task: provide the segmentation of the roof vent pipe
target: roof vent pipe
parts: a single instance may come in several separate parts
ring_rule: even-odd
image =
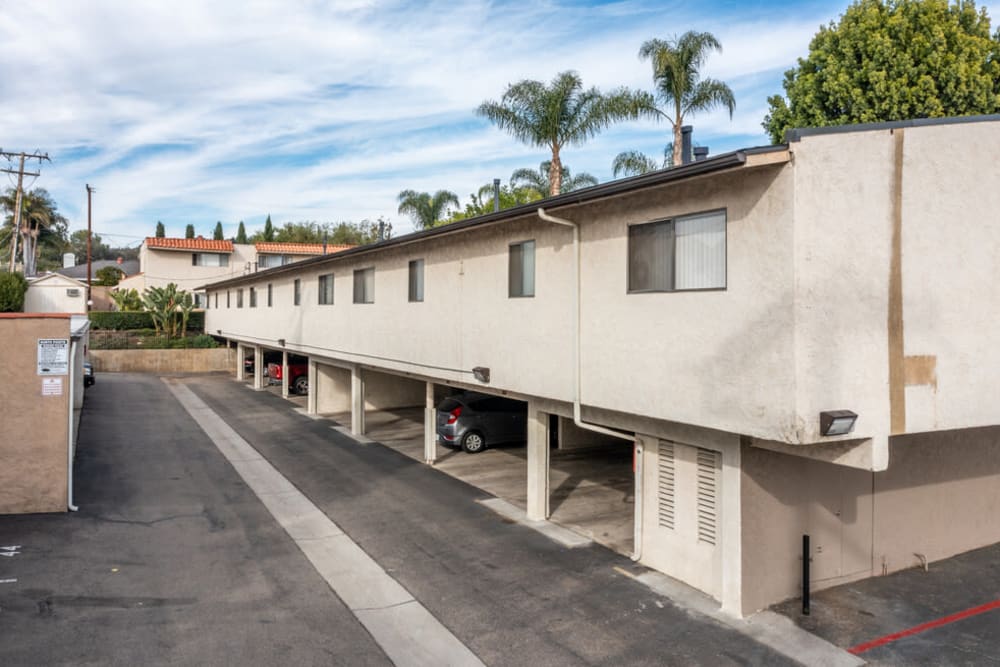
[[[500,203],[500,182],[501,182],[499,178],[493,178],[494,204],[494,212],[498,212],[501,210]]]
[[[696,162],[705,160],[708,156],[709,152],[709,148],[702,146],[698,146],[693,148],[694,161]]]
[[[693,127],[689,125],[681,126],[681,164],[684,165],[692,162],[692,137]]]

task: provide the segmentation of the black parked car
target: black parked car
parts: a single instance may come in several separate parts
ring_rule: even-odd
[[[527,407],[525,402],[493,396],[467,392],[444,399],[437,408],[436,430],[439,441],[448,446],[459,447],[469,453],[480,453],[489,445],[511,442],[526,441]]]
[[[92,364],[88,361],[83,361],[83,383],[85,387],[90,386],[95,384],[96,380]]]

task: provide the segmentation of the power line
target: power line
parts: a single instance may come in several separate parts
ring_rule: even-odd
[[[13,162],[14,158],[19,158],[19,166],[17,170],[9,169],[0,169],[0,173],[17,174],[18,178],[16,190],[11,249],[9,271],[14,272],[17,247],[17,235],[19,231],[23,238],[22,245],[22,257],[25,276],[35,276],[35,258],[37,239],[37,233],[33,236],[31,232],[31,220],[22,229],[21,224],[21,213],[23,194],[23,181],[25,175],[38,178],[41,172],[25,172],[25,161],[33,159],[38,160],[39,164],[43,161],[51,161],[47,154],[36,151],[30,154],[22,151],[17,153],[0,150],[0,155]],[[43,224],[39,221],[39,225]]]

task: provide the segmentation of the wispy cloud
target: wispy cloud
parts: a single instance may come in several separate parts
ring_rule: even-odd
[[[84,183],[96,184],[95,227],[106,234],[142,237],[161,219],[177,235],[189,221],[205,234],[221,219],[230,233],[240,219],[258,225],[269,212],[277,220],[341,220],[386,215],[396,220],[396,194],[403,189],[452,189],[463,197],[494,177],[506,178],[515,167],[536,166],[545,152],[519,145],[472,114],[481,100],[500,97],[507,84],[523,78],[549,79],[564,68],[580,71],[586,85],[650,87],[649,65],[636,56],[641,41],[694,29],[714,31],[726,49],[709,61],[705,74],[727,80],[737,93],[737,114],[711,113],[694,119],[699,141],[718,151],[767,142],[760,126],[767,95],[780,91],[781,73],[803,55],[816,28],[842,11],[840,4],[818,3],[790,12],[780,5],[630,1],[583,5],[569,2],[497,3],[480,0],[445,2],[230,2],[101,0],[90,2],[12,3],[0,16],[3,114],[0,118],[0,144],[5,149],[43,149],[54,158],[37,184],[50,190],[76,227],[85,224]],[[605,181],[614,154],[630,147],[661,154],[668,128],[637,122],[609,132],[564,157],[575,171],[589,171]],[[405,231],[409,221],[397,220],[396,228]]]

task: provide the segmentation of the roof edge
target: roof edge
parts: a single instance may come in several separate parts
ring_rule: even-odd
[[[838,125],[819,127],[793,128],[786,131],[785,136],[786,143],[795,143],[806,137],[833,134],[897,129],[902,128],[959,124],[1000,121],[1000,114],[986,114],[982,115],[959,116],[939,118],[920,118],[891,121]]]

